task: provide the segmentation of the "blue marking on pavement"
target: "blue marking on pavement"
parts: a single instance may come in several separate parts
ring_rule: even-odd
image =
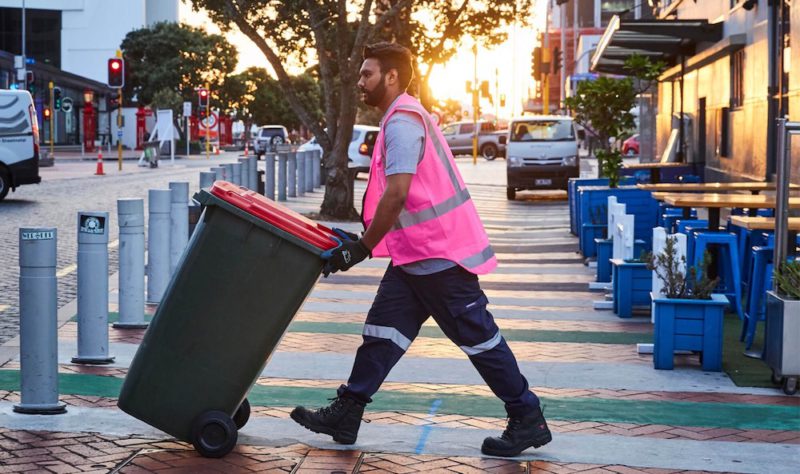
[[[415,449],[415,454],[421,454],[426,443],[428,437],[432,429],[432,424],[423,426],[421,435],[417,445]],[[437,399],[433,401],[430,409],[428,417],[428,422],[434,416],[439,407],[442,403],[442,399]]]

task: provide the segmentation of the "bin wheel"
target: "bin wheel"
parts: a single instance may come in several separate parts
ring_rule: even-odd
[[[233,416],[233,421],[237,428],[240,429],[245,426],[249,419],[251,412],[251,408],[249,402],[246,397],[239,406],[237,410]]]
[[[777,385],[781,385],[783,380],[783,377],[778,374],[775,369],[772,369],[771,374],[771,379],[772,383]]]
[[[235,447],[238,437],[238,433],[235,422],[227,414],[221,411],[208,411],[198,416],[192,424],[191,435],[191,441],[196,451],[204,457],[213,458],[220,458],[226,455]]]
[[[785,394],[790,395],[795,395],[798,391],[798,377],[786,377],[783,382],[783,390]]]
[[[507,200],[515,200],[516,194],[516,189],[513,187],[507,187]]]

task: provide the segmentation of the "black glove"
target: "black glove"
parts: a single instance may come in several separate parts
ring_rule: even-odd
[[[346,271],[358,263],[370,256],[370,249],[359,239],[357,240],[344,240],[340,246],[323,253],[322,257],[327,260],[323,268],[323,274],[326,278],[330,273],[335,273],[338,271]]]
[[[357,234],[343,230],[344,229],[336,228],[335,227],[331,229],[342,238],[346,240],[356,241],[359,240],[359,236]]]

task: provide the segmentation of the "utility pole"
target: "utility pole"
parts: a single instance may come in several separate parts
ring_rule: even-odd
[[[24,72],[23,77],[24,90],[27,90],[28,86],[27,73],[26,43],[26,4],[25,0],[22,0],[22,43],[21,47],[22,61],[22,68]]]
[[[547,0],[546,17],[546,22],[543,41],[543,62],[550,63],[549,34],[551,10],[552,10],[552,0]],[[549,77],[547,73],[542,75],[542,80],[543,114],[548,116],[549,112]]]
[[[559,7],[560,13],[560,49],[559,54],[565,56],[566,46],[566,23],[567,19],[566,10],[566,3],[562,3]],[[560,73],[560,81],[559,85],[560,95],[560,100],[559,105],[562,112],[565,108],[564,104],[565,102],[566,62],[563,57],[560,62],[561,66]]]
[[[474,59],[473,88],[472,92],[473,106],[473,165],[477,164],[478,125],[479,105],[478,89],[477,68],[477,42],[472,48]]]
[[[497,122],[499,117],[499,104],[500,100],[499,85],[499,68],[495,68],[495,95],[494,99],[495,111],[495,122]]]
[[[54,124],[55,120],[54,95],[54,82],[49,80],[49,98],[50,118],[50,122],[49,127],[50,131],[49,135],[50,141],[50,153],[49,158],[54,158]]]

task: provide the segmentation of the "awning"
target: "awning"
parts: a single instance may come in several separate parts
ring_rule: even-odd
[[[723,22],[710,24],[707,20],[624,19],[614,16],[605,31],[591,60],[591,71],[622,75],[630,74],[623,68],[625,60],[635,54],[666,62],[669,67],[679,63],[681,57],[689,57],[695,54],[698,43],[715,43],[721,40],[723,35]]]

